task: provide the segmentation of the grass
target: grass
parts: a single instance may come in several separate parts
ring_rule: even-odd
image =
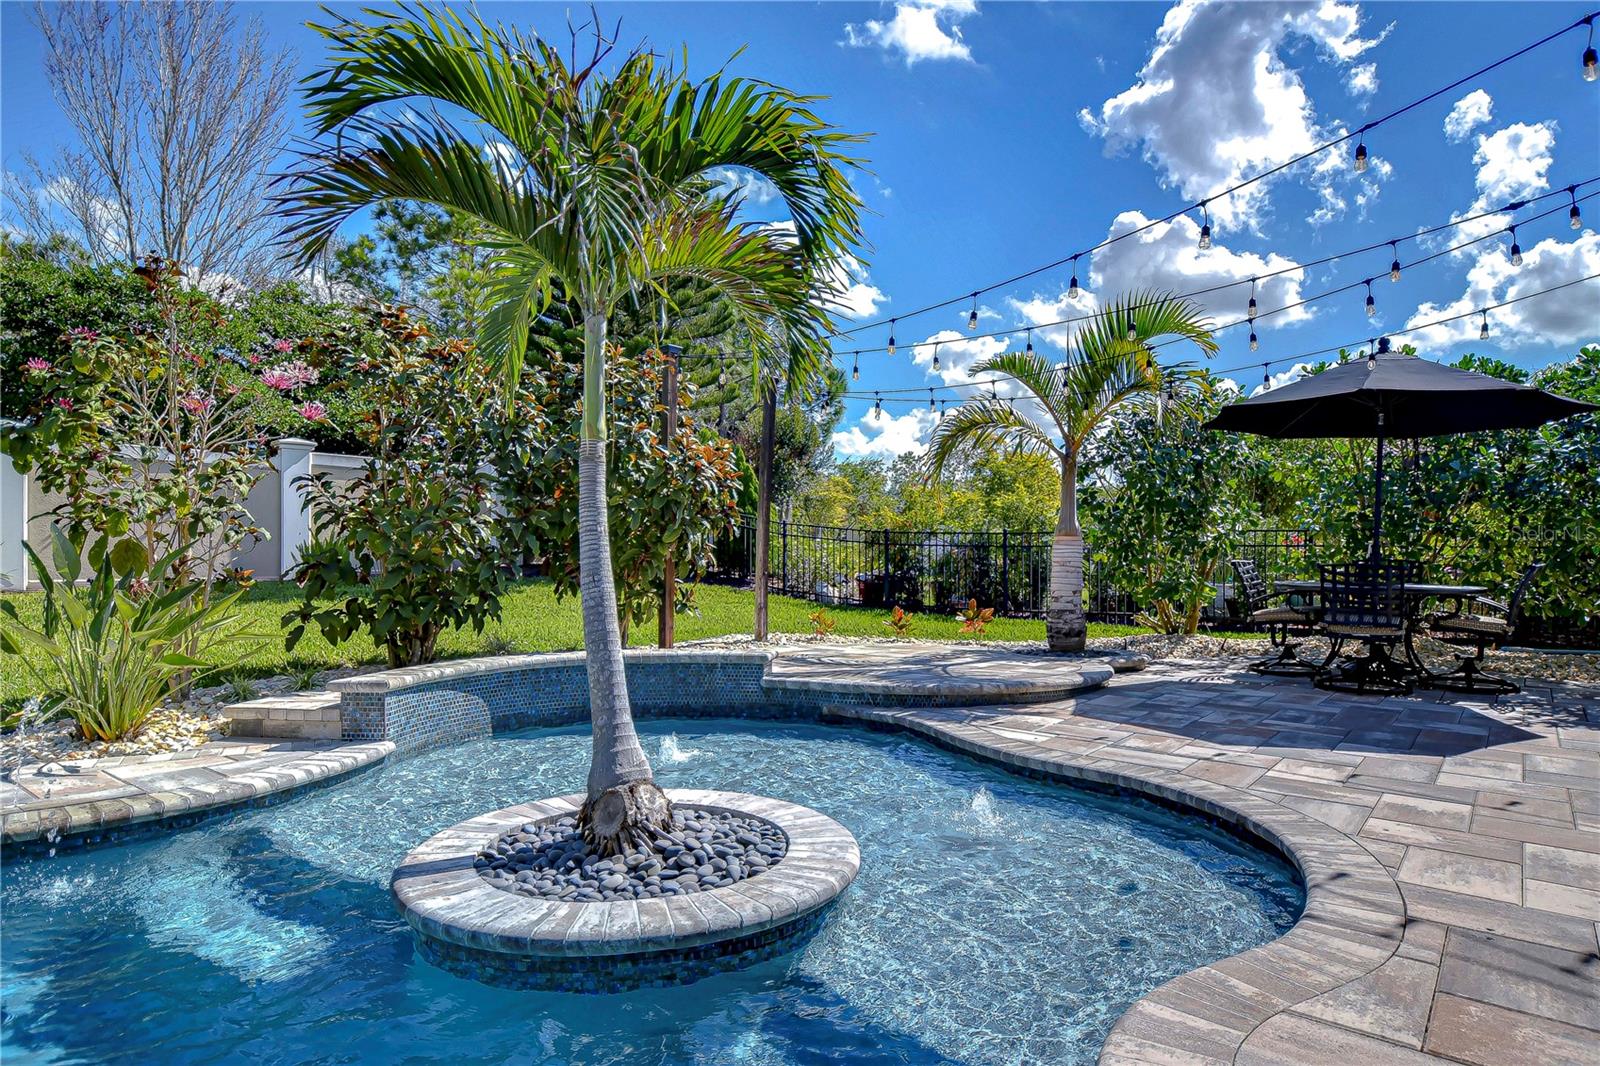
[[[487,654],[572,650],[582,648],[580,607],[576,596],[558,600],[548,581],[526,581],[515,584],[503,603],[501,621],[488,624],[480,635],[470,629],[445,631],[438,643],[439,658],[456,658]],[[283,649],[281,617],[299,598],[298,588],[288,583],[259,583],[246,594],[238,608],[251,630],[267,635],[259,649],[228,676],[230,681],[385,661],[364,633],[334,648],[312,626],[291,654]],[[700,585],[696,594],[697,614],[679,614],[676,627],[677,641],[749,633],[753,624],[753,592],[716,585]],[[1040,620],[996,618],[982,639],[962,635],[955,616],[917,613],[907,636],[912,639],[1016,641],[1045,639],[1044,623]],[[825,609],[835,622],[834,635],[891,637],[885,609],[838,606]],[[814,630],[809,615],[819,607],[808,601],[773,595],[769,601],[770,629],[775,633],[809,634]],[[11,657],[0,657],[0,701],[12,702],[28,695],[26,677]],[[43,599],[38,593],[11,594],[21,617],[37,627]],[[1090,623],[1092,638],[1147,632],[1137,627]],[[657,630],[653,621],[631,633],[630,646],[653,646]]]

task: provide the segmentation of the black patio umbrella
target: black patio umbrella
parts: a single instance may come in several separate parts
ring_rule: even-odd
[[[1471,371],[1446,366],[1422,358],[1390,352],[1386,337],[1369,358],[1352,360],[1224,408],[1204,428],[1257,434],[1275,438],[1375,438],[1377,442],[1373,523],[1372,557],[1378,557],[1381,538],[1384,441],[1390,438],[1412,438],[1504,429],[1529,428],[1600,407]]]

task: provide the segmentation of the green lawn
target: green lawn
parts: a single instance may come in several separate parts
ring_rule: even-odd
[[[582,647],[578,598],[557,599],[548,581],[518,582],[504,601],[502,620],[487,626],[481,635],[468,629],[447,631],[439,640],[440,658],[464,657],[508,650],[523,652],[570,650]],[[253,588],[240,603],[252,629],[271,635],[239,671],[249,677],[285,673],[290,667],[382,663],[382,655],[363,634],[334,648],[312,626],[291,655],[283,648],[281,617],[298,598],[298,590],[288,583],[262,583]],[[676,633],[679,641],[750,632],[753,624],[753,592],[703,584],[696,594],[699,615],[679,615]],[[828,607],[839,635],[891,636],[891,631],[883,624],[889,613],[881,609]],[[805,601],[775,595],[770,599],[771,631],[781,633],[812,633],[809,616],[818,606]],[[1044,639],[1044,623],[1038,620],[995,619],[983,639],[1009,641]],[[959,622],[955,617],[918,614],[909,633],[912,638],[947,640],[962,639]],[[26,694],[27,680],[15,660],[0,656],[0,699],[13,700]],[[14,595],[21,616],[37,625],[42,602],[40,594]],[[1110,636],[1143,632],[1135,627],[1091,623],[1090,636]],[[633,646],[654,645],[656,628],[653,622],[632,635]]]

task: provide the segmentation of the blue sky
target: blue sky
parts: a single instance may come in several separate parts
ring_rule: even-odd
[[[704,73],[744,46],[733,70],[829,97],[819,111],[843,129],[873,133],[859,186],[870,208],[867,248],[846,300],[861,320],[879,319],[973,290],[1103,241],[1109,234],[1165,214],[1423,95],[1586,14],[1584,4],[1110,4],[917,2],[895,3],[599,4],[602,19],[622,19],[623,42],[645,40],[663,52],[687,46],[692,67]],[[1119,291],[1152,286],[1184,291],[1242,279],[1245,284],[1202,298],[1219,324],[1242,316],[1251,276],[1407,235],[1500,204],[1600,176],[1600,85],[1581,80],[1579,30],[1375,130],[1366,140],[1376,164],[1357,177],[1343,156],[1325,168],[1312,163],[1212,206],[1215,247],[1207,254],[1194,248],[1199,219],[1177,221],[1082,261],[1078,273],[1088,293],[1077,305],[1065,300],[1066,267],[984,296],[980,333],[1068,317]],[[1259,322],[1260,352],[1250,353],[1244,327],[1221,331],[1216,367],[1229,368],[1361,340],[1600,272],[1600,197],[1583,205],[1584,229],[1568,229],[1565,200],[1553,198],[1520,213],[1561,210],[1518,230],[1525,263],[1510,267],[1503,235],[1388,278],[1387,248],[1264,282],[1257,295],[1263,311],[1371,276],[1378,317],[1365,316],[1361,289]],[[1476,318],[1407,335],[1428,356],[1479,350],[1531,367],[1562,358],[1600,336],[1600,280],[1490,314],[1491,339],[1480,343]],[[965,305],[899,322],[897,355],[863,354],[858,392],[967,383],[966,367],[1004,342],[971,338]],[[28,5],[4,4],[0,154],[14,172],[26,150],[45,157],[68,135],[44,84]],[[933,423],[924,392],[917,405],[853,399],[836,447],[840,454],[889,454],[918,447]],[[317,13],[310,4],[240,4],[311,71],[322,58],[320,43],[302,24]],[[481,4],[489,17],[562,36],[569,8],[558,4]],[[1402,262],[1515,221],[1500,216],[1428,239],[1401,241]],[[883,346],[887,327],[839,342],[842,350]],[[781,220],[781,208],[752,190],[749,212]],[[1065,330],[1037,330],[1036,347],[1059,353]],[[933,349],[908,350],[909,343],[942,336],[939,373],[931,369]],[[1250,387],[1261,382],[1260,366],[1233,375]]]

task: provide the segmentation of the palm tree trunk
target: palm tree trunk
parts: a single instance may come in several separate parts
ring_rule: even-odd
[[[1058,652],[1079,652],[1085,650],[1086,620],[1083,605],[1084,574],[1083,569],[1084,545],[1077,519],[1076,500],[1077,461],[1074,454],[1062,458],[1061,500],[1058,521],[1052,541],[1049,602],[1046,613],[1048,649]]]
[[[653,781],[651,769],[634,729],[624,670],[623,645],[609,546],[606,482],[606,442],[604,380],[606,321],[604,314],[590,313],[585,316],[584,400],[579,455],[579,547],[580,587],[593,742],[586,800],[579,816],[580,828],[591,847],[613,854],[648,845],[654,832],[670,827],[670,808],[665,795]]]

